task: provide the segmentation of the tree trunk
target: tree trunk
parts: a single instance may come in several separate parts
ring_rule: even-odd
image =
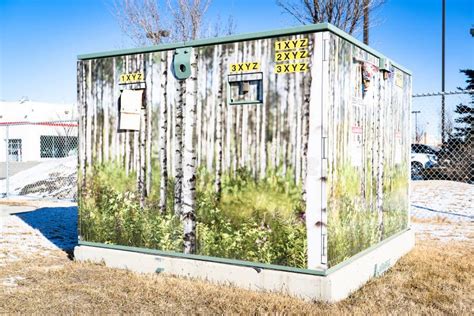
[[[267,163],[266,144],[266,140],[267,118],[267,111],[269,100],[269,93],[264,94],[264,98],[263,102],[261,112],[260,139],[258,150],[260,151],[258,163],[260,164],[259,172],[260,170],[259,178],[263,179],[266,175]],[[263,49],[262,56],[263,60],[266,60],[270,58],[269,53],[268,40],[263,40]],[[263,91],[270,91],[269,84],[269,80],[264,80],[263,87]],[[267,65],[268,64],[264,63],[262,70],[265,74],[267,71]]]
[[[195,212],[196,182],[196,175],[195,164],[196,160],[194,144],[194,135],[196,123],[197,82],[197,77],[196,56],[194,50],[191,54],[191,76],[186,80],[181,81],[186,85],[186,94],[184,124],[184,159],[183,182],[183,201],[182,214],[184,251],[185,254],[192,254],[196,252],[196,216]]]
[[[149,196],[151,190],[152,170],[152,163],[151,159],[152,153],[152,141],[153,137],[152,135],[153,105],[153,90],[154,84],[153,80],[154,76],[154,65],[152,56],[152,52],[148,54],[147,66],[145,69],[146,75],[148,78],[147,82],[149,82],[151,86],[147,91],[146,100],[146,110],[145,114],[146,122],[145,154],[145,197]]]
[[[146,161],[147,129],[147,112],[150,105],[148,94],[151,88],[146,91],[144,104],[146,109],[140,109],[140,128],[138,133],[135,133],[137,140],[135,143],[137,148],[135,155],[137,158],[137,190],[139,194],[140,198],[140,207],[143,208],[144,207],[146,192]],[[144,69],[146,76],[148,72],[144,59],[143,61],[143,67],[136,67],[136,69]]]
[[[88,62],[87,72],[86,93],[86,97],[87,102],[86,107],[86,122],[85,126],[86,130],[85,132],[86,136],[85,148],[86,160],[86,169],[91,166],[92,160],[92,129],[91,125],[92,121],[93,101],[92,96],[92,62],[90,59]]]
[[[364,8],[363,9],[363,40],[364,44],[368,45],[369,43],[369,12],[370,0],[364,0],[363,3]]]
[[[167,146],[168,134],[167,136],[168,128],[167,97],[167,89],[168,61],[165,53],[161,53],[161,63],[163,71],[161,76],[160,76],[162,80],[161,84],[160,97],[161,102],[159,103],[160,115],[160,141],[159,145],[160,151],[160,167],[161,171],[160,184],[160,192],[159,209],[162,214],[166,213],[167,195],[168,170],[167,153]]]
[[[302,144],[302,188],[303,188],[302,197],[303,201],[306,202],[306,188],[307,166],[308,163],[307,158],[308,147],[309,127],[309,123],[310,109],[309,105],[311,94],[310,96],[310,92],[311,80],[312,80],[311,76],[305,76],[303,80],[303,92],[304,98],[302,111],[303,115],[302,131],[303,135]]]
[[[217,76],[212,80],[217,82],[217,89],[216,112],[216,156],[215,179],[215,192],[217,201],[220,201],[221,191],[222,162],[223,158],[222,141],[222,109],[224,100],[223,93],[223,63],[222,46],[215,46],[215,56],[214,60],[219,60],[219,67],[216,72]]]
[[[384,225],[383,202],[383,180],[384,176],[383,173],[384,151],[383,147],[384,145],[384,141],[382,124],[384,115],[383,114],[385,110],[383,103],[385,96],[385,84],[383,78],[379,78],[378,81],[379,88],[378,91],[378,102],[377,106],[379,110],[377,112],[377,148],[378,152],[377,157],[377,185],[376,204],[378,219],[379,241],[383,240],[384,234]]]
[[[86,77],[85,62],[82,61],[77,62],[78,74],[78,86],[79,112],[80,117],[79,132],[80,137],[79,150],[79,166],[81,174],[81,181],[80,192],[81,196],[85,193],[86,187],[86,167],[87,163],[86,158],[86,136],[87,114],[87,103],[85,98],[86,84]]]
[[[175,179],[174,198],[175,202],[174,209],[176,215],[180,215],[182,212],[182,193],[183,171],[183,166],[182,162],[183,156],[183,109],[185,101],[186,91],[186,83],[183,79],[178,82],[177,93],[176,107],[175,130]]]

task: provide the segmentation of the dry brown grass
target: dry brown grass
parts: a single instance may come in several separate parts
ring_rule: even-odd
[[[388,272],[383,276],[370,282],[349,298],[337,304],[311,303],[276,294],[257,293],[229,287],[213,285],[200,281],[161,276],[139,275],[127,271],[111,269],[101,265],[73,262],[67,260],[65,255],[59,252],[48,258],[30,258],[9,265],[0,269],[0,280],[14,276],[23,276],[16,287],[3,287],[0,296],[0,312],[31,313],[45,314],[56,313],[64,314],[79,313],[185,313],[247,313],[330,314],[458,314],[474,314],[473,300],[474,286],[474,246],[472,242],[442,243],[431,240],[419,242],[413,251],[403,258]]]
[[[58,200],[59,201],[49,200],[41,200],[33,199],[29,200],[25,199],[20,199],[9,198],[5,199],[1,199],[0,202],[0,206],[2,205],[13,206],[20,206],[43,207],[62,207],[73,206],[77,205],[76,203]]]
[[[411,218],[411,222],[418,223],[425,223],[444,224],[451,224],[454,222],[446,217],[442,216],[429,217],[425,218],[415,217],[412,216]]]

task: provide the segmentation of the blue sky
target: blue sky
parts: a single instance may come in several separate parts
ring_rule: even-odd
[[[0,0],[0,100],[17,100],[23,96],[27,96],[32,100],[51,102],[75,102],[76,94],[76,55],[86,53],[131,47],[132,43],[122,33],[113,15],[110,0]],[[441,84],[440,66],[441,50],[441,0],[388,0],[386,4],[374,14],[374,25],[370,34],[370,45],[412,71],[414,77],[413,92],[439,91]],[[446,57],[446,89],[451,90],[464,85],[465,77],[458,71],[462,68],[474,68],[474,39],[469,33],[470,27],[474,27],[474,0],[447,0]],[[214,0],[208,15],[210,19],[220,15],[223,19],[231,13],[237,23],[237,33],[245,33],[293,26],[297,24],[277,6],[274,0]],[[418,105],[425,107],[433,103],[439,103],[439,98],[414,101],[414,108]],[[451,106],[463,99],[452,97],[447,101]]]

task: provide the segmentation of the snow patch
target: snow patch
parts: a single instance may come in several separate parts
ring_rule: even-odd
[[[9,178],[9,194],[14,195],[42,198],[75,199],[77,194],[77,157],[72,156],[63,158],[55,158],[51,160],[43,162],[33,167],[20,172],[14,175]],[[6,179],[0,181],[0,185],[5,191],[6,185]]]

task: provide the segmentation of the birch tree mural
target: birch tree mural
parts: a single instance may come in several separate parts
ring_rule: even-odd
[[[268,263],[304,268],[308,268],[307,255],[308,247],[306,215],[309,210],[306,206],[310,196],[326,194],[328,223],[311,223],[307,225],[327,225],[328,266],[334,265],[406,227],[408,163],[408,115],[411,77],[402,72],[403,81],[396,84],[392,77],[385,79],[379,73],[377,57],[334,35],[329,40],[328,72],[323,73],[327,88],[323,110],[310,107],[314,87],[320,86],[310,71],[277,73],[276,68],[303,63],[311,70],[318,59],[313,34],[298,34],[191,48],[191,77],[179,81],[173,71],[174,49],[82,60],[78,64],[78,101],[80,113],[80,228],[82,240]],[[306,181],[310,173],[308,153],[310,131],[321,130],[310,119],[322,114],[327,136],[324,145],[325,183],[306,191]],[[304,43],[302,47],[281,51],[286,54],[293,53],[299,58],[277,61],[276,42],[289,40]],[[122,112],[125,100],[139,104],[137,113]],[[123,120],[133,120],[137,114],[137,128],[120,129]],[[375,69],[369,83],[364,79],[364,63]],[[140,93],[142,99],[131,99],[125,96]]]

